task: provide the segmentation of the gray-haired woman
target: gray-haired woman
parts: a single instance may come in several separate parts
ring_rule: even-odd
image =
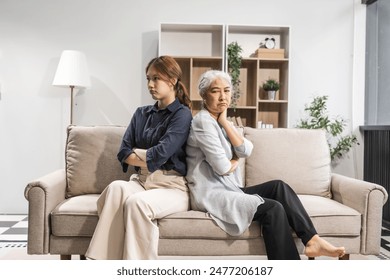
[[[286,183],[280,180],[274,180],[259,185],[243,188],[237,158],[250,156],[253,147],[252,143],[243,137],[227,119],[227,110],[230,104],[232,86],[230,77],[226,72],[211,70],[203,74],[198,85],[200,95],[203,99],[203,108],[193,119],[186,148],[188,169],[187,178],[191,195],[191,208],[209,213],[219,227],[229,234],[235,236],[240,235],[246,230],[253,220],[258,221],[262,228],[268,259],[294,260],[300,258],[291,233],[291,228],[294,230],[305,246],[305,254],[309,257],[325,256],[340,257],[346,253],[344,247],[336,247],[319,237],[308,215],[296,194]]]

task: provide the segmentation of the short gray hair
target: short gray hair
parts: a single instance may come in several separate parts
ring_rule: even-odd
[[[224,80],[228,83],[231,88],[232,86],[231,78],[228,73],[218,70],[209,70],[202,74],[199,80],[198,86],[199,94],[203,99],[210,86],[215,80],[219,78]]]

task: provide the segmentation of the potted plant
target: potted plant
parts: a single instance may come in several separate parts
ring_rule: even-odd
[[[240,88],[239,89],[240,83],[240,71],[242,60],[241,51],[242,53],[242,48],[237,42],[233,42],[229,44],[228,45],[227,49],[228,61],[228,71],[231,77],[233,86],[232,93],[231,107],[235,109],[237,106],[238,101],[241,95]]]
[[[275,99],[275,95],[276,93],[280,88],[280,84],[274,79],[270,78],[264,82],[262,86],[263,90],[267,92],[268,94],[268,99],[273,100]]]
[[[339,116],[335,118],[328,117],[327,104],[328,96],[316,96],[309,105],[305,105],[304,111],[308,114],[305,118],[299,120],[296,126],[297,128],[310,129],[322,129],[326,131],[327,135],[327,139],[330,151],[331,160],[333,165],[336,165],[338,162],[355,144],[359,145],[356,135],[352,133],[344,135],[344,130],[347,125],[346,120]]]

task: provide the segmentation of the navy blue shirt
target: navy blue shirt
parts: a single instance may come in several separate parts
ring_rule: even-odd
[[[149,105],[138,108],[134,114],[128,127],[123,137],[119,152],[117,156],[122,165],[124,173],[128,170],[128,165],[125,161],[135,148],[147,149],[146,158],[148,171],[153,172],[159,169],[166,170],[175,170],[185,177],[187,170],[185,149],[190,127],[192,116],[190,109],[186,106],[180,103],[178,99],[177,99],[164,109],[159,110],[157,106],[157,102],[153,105]],[[140,168],[136,166],[136,171]]]

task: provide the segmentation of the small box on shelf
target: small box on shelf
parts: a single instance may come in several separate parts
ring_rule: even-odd
[[[285,50],[283,49],[273,49],[259,48],[255,51],[254,56],[255,57],[259,58],[278,59],[285,58]]]
[[[271,124],[263,123],[262,121],[258,121],[257,126],[258,129],[271,129],[273,128],[273,124]]]

